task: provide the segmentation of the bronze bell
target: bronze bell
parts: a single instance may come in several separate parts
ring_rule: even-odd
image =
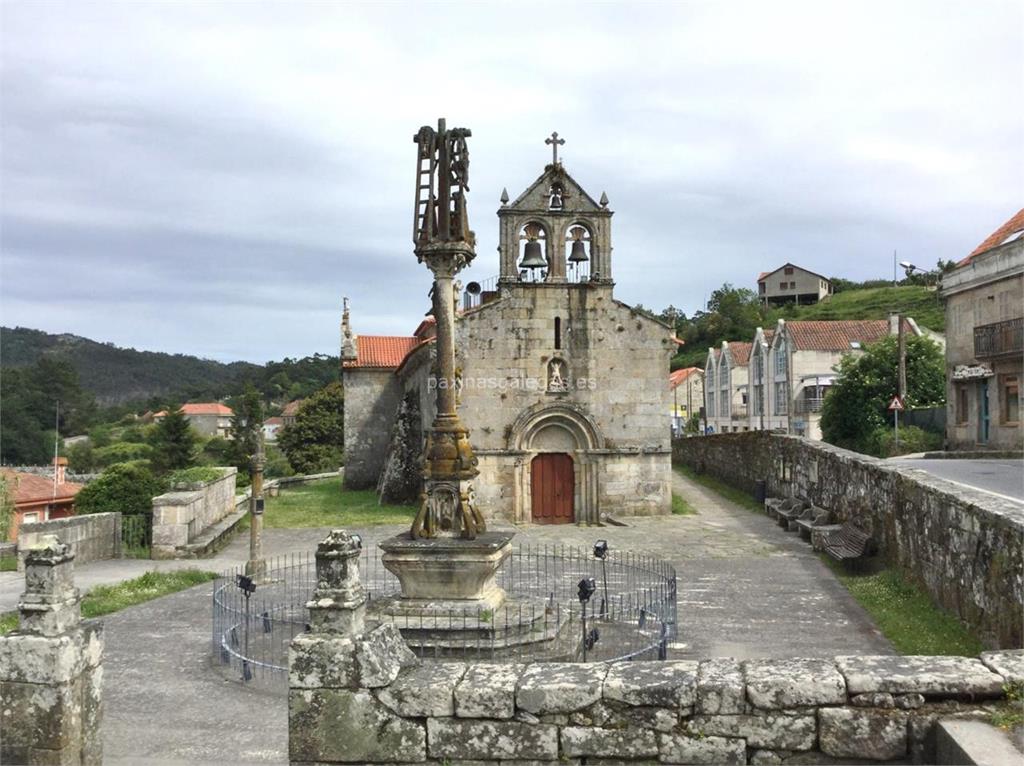
[[[571,252],[568,261],[574,263],[584,262],[588,261],[588,257],[586,253],[584,241],[580,240],[576,240],[572,244]]]
[[[589,261],[586,251],[585,244],[582,238],[586,231],[579,227],[574,227],[570,232],[573,239],[570,256],[568,258],[569,263],[579,263]]]
[[[543,254],[540,242],[532,239],[525,244],[524,256],[520,264],[520,268],[534,269],[547,267],[547,262]]]

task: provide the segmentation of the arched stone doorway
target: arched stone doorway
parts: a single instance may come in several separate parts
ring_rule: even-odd
[[[507,445],[519,455],[515,467],[513,506],[515,520],[520,523],[567,523],[571,522],[596,523],[600,517],[596,451],[603,449],[603,441],[594,423],[582,409],[570,403],[539,404],[523,412],[513,425]]]

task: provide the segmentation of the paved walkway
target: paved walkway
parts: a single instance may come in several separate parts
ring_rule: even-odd
[[[689,658],[718,656],[755,657],[829,656],[848,653],[892,653],[892,647],[808,546],[764,516],[738,506],[677,475],[674,489],[700,511],[697,515],[631,519],[628,527],[532,527],[518,531],[522,542],[555,542],[587,546],[604,537],[615,548],[648,552],[671,560],[678,572],[680,635],[671,655]],[[281,692],[263,690],[221,677],[210,665],[210,583],[105,617],[107,647],[105,658],[105,762],[112,764],[212,764],[287,763],[286,703]],[[117,561],[85,565],[75,575],[81,587],[132,577],[150,568],[167,569],[195,566],[218,571],[246,561],[249,536],[241,534],[212,560],[177,562]],[[267,557],[312,552],[327,530],[266,530],[265,546]],[[358,530],[369,546],[402,528],[390,526]],[[7,575],[0,582],[0,599],[24,589],[20,576]]]

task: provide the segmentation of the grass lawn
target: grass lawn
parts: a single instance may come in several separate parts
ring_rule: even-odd
[[[218,576],[214,573],[193,569],[168,572],[148,572],[136,578],[112,585],[99,586],[93,589],[81,600],[81,613],[84,618],[98,617],[104,615],[213,580]],[[18,628],[18,616],[15,611],[0,616],[0,635]]]
[[[673,465],[674,470],[697,484],[713,491],[730,501],[751,510],[762,512],[764,507],[755,500],[752,496],[741,490],[731,487],[718,479],[705,474],[698,474],[686,465]],[[673,500],[673,512],[675,506]]]
[[[672,513],[675,515],[696,515],[697,511],[692,505],[679,495],[675,493],[672,493]]]
[[[981,642],[953,616],[935,606],[927,593],[914,584],[906,581],[900,573],[889,569],[866,575],[850,574],[839,563],[822,554],[822,559],[832,570],[857,601],[864,607],[883,634],[891,641],[898,652],[905,655],[948,655],[977,656],[984,648]]]
[[[291,528],[356,527],[380,524],[411,524],[418,508],[410,505],[381,505],[374,490],[343,490],[339,478],[330,478],[281,490],[277,497],[266,498],[264,524],[265,528]]]
[[[0,572],[9,571],[17,571],[17,556],[6,556],[4,557],[0,557]]]

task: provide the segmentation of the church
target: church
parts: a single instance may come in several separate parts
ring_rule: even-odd
[[[553,163],[514,201],[503,191],[499,211],[499,275],[458,289],[455,330],[457,395],[461,420],[468,427],[480,474],[473,482],[477,505],[486,518],[501,518],[517,523],[598,523],[605,517],[669,514],[671,506],[670,394],[668,364],[676,345],[672,328],[614,299],[611,212],[605,193],[596,202],[565,169],[557,157],[559,138],[553,134]],[[350,488],[376,488],[385,502],[413,501],[420,493],[424,436],[433,419],[437,379],[432,373],[434,323],[430,316],[408,337],[356,334],[347,300],[342,321],[342,377],[345,393],[345,485]]]

